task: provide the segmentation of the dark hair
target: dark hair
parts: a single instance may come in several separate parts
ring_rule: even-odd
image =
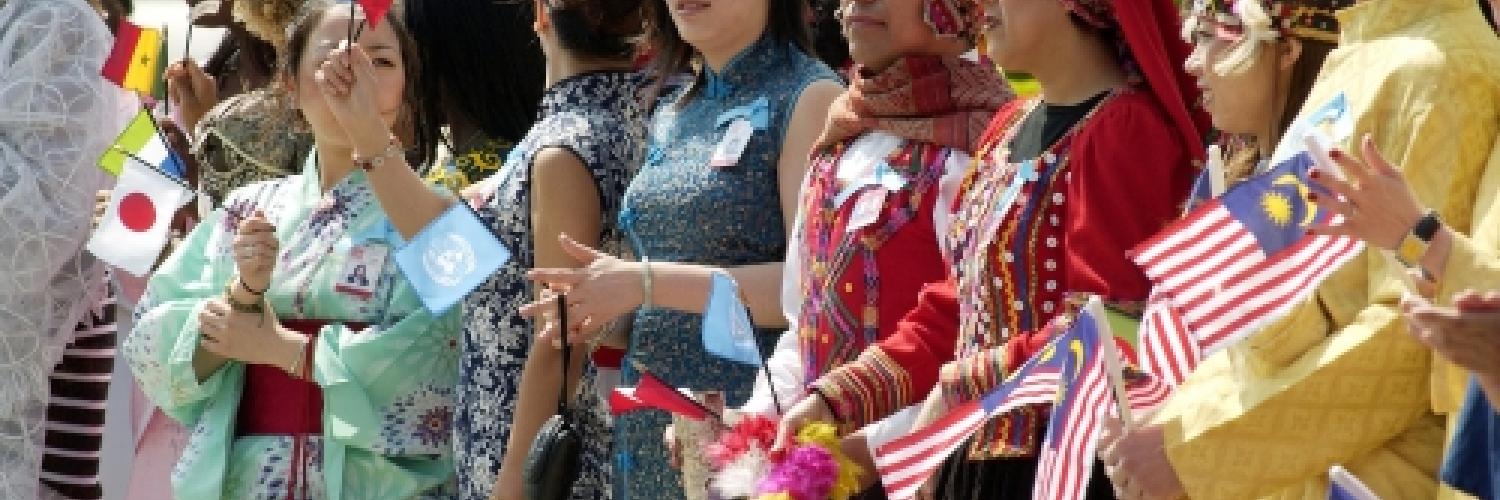
[[[696,52],[681,36],[671,17],[669,8],[666,4],[667,0],[652,0],[649,5],[649,13],[647,26],[648,38],[652,51],[651,69],[660,84],[674,74],[690,71]],[[778,40],[790,42],[805,53],[811,54],[811,43],[803,8],[807,0],[767,0],[769,10],[765,29],[765,33]]]
[[[403,70],[405,82],[402,107],[408,123],[397,123],[398,127],[409,126],[413,141],[407,145],[407,161],[414,169],[424,169],[434,156],[438,139],[437,125],[428,116],[427,109],[422,101],[422,68],[416,45],[401,16],[391,12],[382,22],[388,24],[396,34],[403,63]],[[285,52],[281,57],[280,72],[284,77],[295,78],[302,61],[314,28],[322,22],[332,8],[343,6],[326,0],[313,0],[303,5],[303,11],[288,25]]]
[[[644,30],[642,13],[644,0],[543,0],[547,5],[547,12],[562,45],[566,50],[584,57],[627,60],[633,57],[637,50],[637,43]]]
[[[421,93],[426,96],[426,114],[437,123],[451,124],[457,120],[474,125],[490,137],[517,143],[532,125],[543,92],[545,61],[531,27],[533,18],[531,2],[499,2],[491,0],[405,0],[405,13],[409,27],[417,42],[424,71]]]
[[[221,97],[248,91],[262,87],[271,82],[276,72],[277,52],[271,44],[252,35],[237,23],[231,23],[219,46],[204,64],[204,71],[216,77]],[[232,80],[232,76],[243,78],[243,82]]]
[[[814,4],[814,17],[811,28],[813,44],[816,54],[826,65],[839,71],[850,64],[850,57],[848,43],[842,33],[842,27],[836,15],[839,5],[839,0],[812,0]]]
[[[1332,43],[1304,38],[1298,38],[1301,45],[1300,55],[1290,71],[1290,79],[1285,97],[1286,101],[1277,123],[1277,129],[1273,131],[1277,137],[1284,133],[1301,111],[1326,58],[1335,47]]]

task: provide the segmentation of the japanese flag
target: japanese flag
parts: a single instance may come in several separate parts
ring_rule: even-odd
[[[137,276],[144,276],[149,273],[166,243],[169,226],[176,211],[190,200],[192,194],[187,188],[154,169],[132,160],[125,163],[102,219],[87,245],[88,250],[103,261]]]

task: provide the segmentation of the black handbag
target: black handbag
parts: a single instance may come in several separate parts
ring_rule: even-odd
[[[567,378],[572,349],[564,337],[563,348],[562,378],[557,412],[545,422],[532,442],[523,471],[526,497],[530,500],[565,500],[570,496],[572,487],[580,472],[581,439],[571,411],[568,406]],[[564,332],[568,324],[565,296],[558,296],[557,301],[559,324]]]

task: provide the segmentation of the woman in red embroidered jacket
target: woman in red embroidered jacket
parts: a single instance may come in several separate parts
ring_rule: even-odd
[[[1191,81],[1181,68],[1189,48],[1177,38],[1179,15],[1171,0],[1009,0],[985,4],[985,36],[989,53],[1001,66],[1034,74],[1042,89],[1040,98],[1009,103],[995,116],[980,142],[978,166],[963,184],[945,246],[953,264],[947,280],[926,286],[917,304],[890,336],[864,351],[857,360],[820,377],[810,388],[821,397],[804,399],[785,417],[784,429],[814,419],[837,420],[846,428],[857,428],[917,402],[936,387],[948,404],[979,398],[1033,354],[1050,336],[1045,326],[1055,315],[1067,313],[1084,294],[1101,295],[1116,313],[1135,313],[1148,294],[1149,281],[1125,256],[1126,251],[1177,217],[1192,181],[1206,120],[1189,106],[1197,101]],[[989,421],[944,467],[937,484],[939,497],[1030,498],[1035,474],[1037,448],[1045,426],[1045,408],[1026,407]],[[1089,490],[1089,498],[1113,496],[1100,472]]]
[[[979,26],[979,0],[843,0],[837,12],[855,64],[849,88],[835,101],[808,170],[785,275],[783,304],[792,327],[778,347],[789,352],[778,359],[798,359],[783,378],[796,380],[778,388],[785,399],[806,383],[851,360],[882,335],[891,333],[902,316],[916,305],[921,285],[943,279],[946,269],[939,245],[958,186],[970,166],[982,132],[992,115],[1014,96],[994,67],[962,54],[973,49]],[[770,411],[768,397],[754,397],[752,411]],[[856,442],[851,451],[862,452],[866,446]]]

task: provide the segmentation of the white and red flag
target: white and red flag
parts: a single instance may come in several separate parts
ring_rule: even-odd
[[[131,160],[124,162],[107,208],[86,248],[101,260],[136,276],[145,276],[157,261],[167,241],[168,230],[175,213],[192,198],[192,192],[180,183],[157,170],[138,161]]]

